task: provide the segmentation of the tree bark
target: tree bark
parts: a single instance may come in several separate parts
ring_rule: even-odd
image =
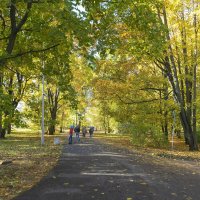
[[[167,75],[172,87],[173,91],[174,97],[180,108],[180,116],[181,122],[184,132],[185,138],[188,139],[189,146],[189,150],[198,150],[198,146],[197,142],[195,138],[195,134],[193,133],[191,121],[190,109],[189,107],[185,110],[183,98],[180,87],[175,59],[174,56],[171,44],[170,43],[171,39],[170,36],[169,31],[166,34],[166,38],[169,43],[168,49],[169,59],[166,57],[164,66],[166,71],[167,71]],[[189,104],[190,101],[191,103],[191,91],[189,91],[189,88],[191,88],[191,84],[190,84],[187,79],[186,84],[188,94],[186,94],[186,98],[187,98],[186,102]],[[169,30],[166,12],[165,8],[163,8],[163,11],[164,23],[168,30]],[[189,73],[187,71],[187,66],[185,66],[185,73]],[[184,49],[183,54],[186,53]]]
[[[60,133],[63,133],[63,128],[64,116],[64,110],[62,113],[61,124],[60,129]]]
[[[104,113],[104,119],[103,123],[104,127],[104,133],[107,134],[107,128],[106,121],[106,117]]]
[[[2,138],[2,134],[3,124],[3,119],[1,118],[3,118],[2,114],[3,116],[3,108],[2,110],[3,100],[2,102],[3,98],[1,96],[0,101],[0,107],[1,105],[0,110],[0,138]],[[0,69],[0,95],[3,94],[3,73]]]
[[[52,135],[55,133],[55,127],[57,115],[58,107],[59,90],[57,87],[54,94],[52,91],[52,89],[48,88],[48,97],[49,109],[51,118],[50,121],[48,131],[49,129],[49,134]]]
[[[196,119],[196,108],[197,92],[197,66],[198,60],[197,62],[198,56],[198,37],[197,20],[197,16],[195,12],[194,17],[194,28],[195,40],[194,44],[195,42],[194,53],[194,59],[193,76],[193,107],[192,120],[193,130],[193,134],[195,135],[195,139],[197,142],[197,132],[196,128],[197,124]],[[198,4],[195,6],[194,0],[193,2],[193,8],[195,11],[195,7],[199,7],[198,6]]]
[[[21,19],[18,24],[16,18],[20,19],[18,18],[20,17],[16,15],[17,9],[16,4],[16,0],[11,0],[10,3],[10,7],[9,5],[10,10],[9,11],[11,28],[10,29],[10,33],[8,37],[8,42],[6,48],[6,53],[9,55],[11,55],[13,51],[16,39],[18,34],[22,27],[26,22],[28,18],[28,16],[32,6],[32,2],[33,0],[28,1],[26,5],[27,5],[27,9],[24,15],[24,16],[21,17]],[[7,132],[9,133],[11,130],[11,121],[6,128],[6,131],[4,131],[3,124],[2,126],[3,121],[3,117],[2,116],[4,113],[4,111],[0,111],[0,134],[1,134],[5,136],[5,132]],[[3,73],[1,72],[0,75],[0,95],[3,94],[2,86],[3,84]],[[6,62],[2,62],[0,65],[0,67],[3,68],[3,65],[6,65]],[[12,115],[13,112],[11,111],[7,113]],[[9,116],[10,120],[12,117],[13,116]],[[4,71],[1,69],[0,71],[2,71]],[[2,132],[3,130],[3,134]]]

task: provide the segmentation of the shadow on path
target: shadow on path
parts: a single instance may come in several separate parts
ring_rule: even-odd
[[[100,200],[200,200],[200,195],[199,191],[200,183],[200,176],[187,171],[177,169],[175,170],[169,167],[163,167],[144,160],[143,156],[128,151],[108,146],[100,143],[94,139],[85,139],[81,144],[65,145],[60,159],[56,167],[44,178],[36,186],[13,199],[16,200],[93,200],[91,199]]]

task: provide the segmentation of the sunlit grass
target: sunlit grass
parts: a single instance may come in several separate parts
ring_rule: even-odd
[[[51,136],[45,135],[45,144],[43,147],[41,144],[41,140],[40,135],[38,131],[22,130],[18,130],[10,135],[6,135],[6,139],[0,140],[0,160],[11,160],[13,163],[5,165],[0,165],[0,200],[6,200],[11,199],[17,195],[21,192],[26,190],[30,188],[35,184],[54,167],[57,161],[61,151],[63,143],[66,143],[68,134],[58,135]],[[184,141],[177,138],[175,138],[174,143],[174,147],[172,151],[171,143],[170,141],[168,146],[164,148],[153,148],[141,147],[135,146],[131,139],[131,136],[126,134],[106,134],[95,132],[94,134],[94,138],[108,144],[123,148],[127,148],[130,150],[138,151],[140,153],[144,153],[149,154],[154,156],[158,156],[177,159],[191,159],[200,160],[200,152],[188,152],[188,146],[184,145]],[[59,137],[61,141],[61,145],[54,145],[54,137]],[[89,136],[87,134],[87,139]]]
[[[15,196],[21,192],[30,188],[35,184],[45,175],[49,172],[56,163],[60,154],[63,145],[58,145],[54,145],[54,138],[59,137],[62,144],[66,141],[66,135],[45,136],[45,143],[42,147],[40,136],[38,131],[23,130],[18,130],[13,133],[9,135],[6,135],[6,139],[0,140],[0,160],[2,161],[9,160],[13,162],[6,165],[0,165],[0,199],[6,200],[11,199]]]
[[[108,135],[102,134],[95,134],[96,138],[104,142],[105,143],[119,147],[126,148],[131,150],[135,150],[141,153],[144,153],[155,156],[171,158],[175,159],[192,160],[200,160],[200,152],[198,151],[193,152],[189,151],[189,149],[188,145],[185,145],[184,140],[176,137],[174,137],[173,145],[172,147],[172,142],[170,137],[168,145],[166,145],[162,147],[157,148],[149,147],[144,147],[136,145],[132,142],[132,140],[131,135],[115,134],[106,134]]]

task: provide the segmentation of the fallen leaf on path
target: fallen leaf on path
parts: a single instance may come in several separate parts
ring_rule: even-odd
[[[147,185],[147,183],[145,182],[143,182],[139,184],[143,185]]]
[[[187,197],[186,200],[192,200],[192,197]]]

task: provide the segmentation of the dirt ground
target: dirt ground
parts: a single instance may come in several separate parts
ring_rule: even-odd
[[[199,189],[200,187],[200,170],[199,163],[195,161],[187,161],[162,158],[149,156],[138,152],[106,144],[96,139],[90,139],[88,138],[76,144],[63,146],[63,152],[57,165],[41,182],[31,189],[18,196],[15,200],[86,200],[94,199],[97,200],[146,200],[200,200],[200,195]]]

